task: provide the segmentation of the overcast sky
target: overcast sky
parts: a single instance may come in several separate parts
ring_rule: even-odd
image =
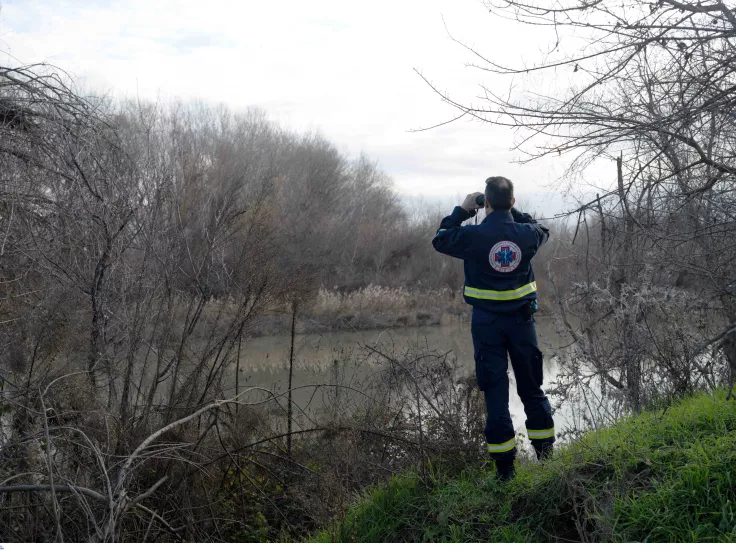
[[[399,193],[448,203],[481,188],[487,175],[504,175],[516,182],[517,198],[532,210],[550,215],[563,209],[569,200],[547,186],[562,175],[562,160],[541,161],[522,166],[515,163],[511,132],[496,126],[463,121],[418,133],[410,130],[434,125],[457,115],[413,72],[416,68],[443,90],[470,101],[479,93],[479,84],[509,86],[491,75],[466,67],[472,56],[449,38],[444,24],[453,35],[494,58],[531,60],[548,45],[549,36],[490,16],[479,0],[268,1],[186,0],[0,0],[0,50],[18,63],[50,62],[65,69],[92,91],[155,99],[198,98],[240,109],[255,105],[264,108],[272,119],[293,130],[318,130],[350,155],[369,154],[394,179]]]

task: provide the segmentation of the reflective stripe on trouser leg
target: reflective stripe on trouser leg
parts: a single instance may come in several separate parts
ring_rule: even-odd
[[[498,444],[488,443],[487,447],[489,453],[502,453],[511,451],[515,447],[516,443],[515,437],[508,441]]]
[[[548,439],[554,437],[555,433],[554,432],[554,427],[540,430],[527,429],[528,436],[530,440]]]

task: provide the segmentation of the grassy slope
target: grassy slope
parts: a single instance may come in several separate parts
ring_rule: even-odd
[[[517,479],[505,485],[494,481],[490,465],[449,478],[435,472],[426,488],[415,475],[394,478],[382,487],[369,490],[350,510],[343,521],[316,536],[319,541],[356,541],[360,542],[427,541],[471,542],[476,541],[713,541],[736,542],[736,401],[725,401],[725,393],[697,396],[664,408],[625,420],[610,428],[589,433],[579,441],[557,451],[555,457],[543,466],[530,462],[518,464]]]

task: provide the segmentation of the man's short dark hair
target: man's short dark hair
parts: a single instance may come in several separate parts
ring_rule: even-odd
[[[509,180],[500,176],[494,176],[486,179],[485,196],[493,210],[510,210],[512,206],[513,190],[513,183]]]

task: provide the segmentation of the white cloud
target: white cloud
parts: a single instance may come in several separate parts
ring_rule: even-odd
[[[464,65],[472,56],[448,38],[442,18],[454,34],[490,56],[501,52],[508,61],[534,57],[547,39],[536,31],[514,28],[509,22],[490,18],[480,2],[473,0],[378,0],[373,2],[317,1],[234,2],[225,0],[191,1],[170,0],[78,1],[0,0],[0,48],[23,62],[49,61],[64,68],[96,90],[153,98],[199,98],[240,108],[252,105],[264,106],[271,117],[294,129],[319,128],[323,134],[353,154],[363,151],[375,158],[393,177],[401,194],[454,197],[479,188],[487,175],[504,174],[516,181],[519,196],[542,197],[545,212],[562,208],[562,198],[543,195],[542,186],[561,175],[559,163],[543,162],[522,166],[513,163],[512,133],[499,127],[462,122],[415,134],[408,130],[434,125],[455,115],[412,70],[417,67],[439,87],[472,102],[479,91],[479,81],[494,89],[508,84]]]

